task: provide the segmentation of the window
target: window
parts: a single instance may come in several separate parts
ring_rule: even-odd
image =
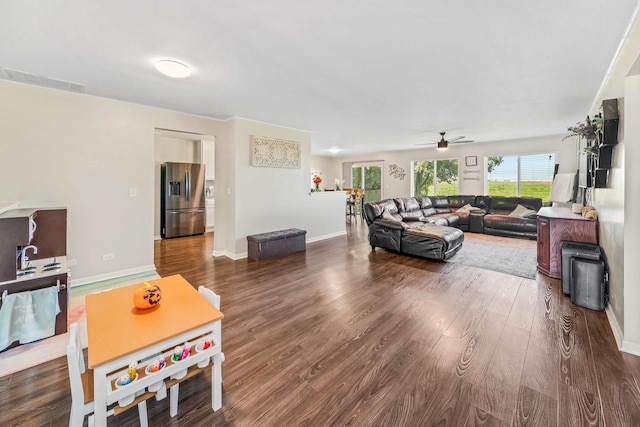
[[[543,199],[543,203],[548,204],[555,165],[555,154],[542,154],[518,156],[494,156],[485,158],[487,166],[487,177],[486,186],[488,195],[493,196],[522,197],[535,197]]]
[[[458,159],[449,160],[418,161],[413,163],[413,196],[458,195]]]
[[[352,186],[355,188],[360,188],[364,190],[364,201],[366,202],[380,200],[382,199],[382,165],[373,163],[369,164],[356,164],[352,165]]]

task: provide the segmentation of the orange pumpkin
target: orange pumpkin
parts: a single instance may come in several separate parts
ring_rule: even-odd
[[[155,306],[160,303],[161,297],[161,292],[160,287],[156,285],[152,285],[146,282],[142,286],[135,290],[133,298],[135,307],[139,309],[147,309],[151,308]]]

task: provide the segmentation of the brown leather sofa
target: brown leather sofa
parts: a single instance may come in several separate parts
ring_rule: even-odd
[[[462,231],[469,231],[504,236],[536,239],[537,223],[537,212],[542,206],[542,200],[538,198],[475,196],[462,195],[460,196],[416,197],[388,199],[366,203],[364,207],[365,218],[369,228],[369,240],[373,250],[378,247],[444,261],[461,249],[464,238]],[[524,217],[510,216],[519,205],[532,211],[526,213]],[[460,209],[467,205],[477,209],[471,210]]]

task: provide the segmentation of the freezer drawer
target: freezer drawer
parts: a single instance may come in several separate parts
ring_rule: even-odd
[[[195,208],[197,209],[179,210],[167,210],[164,214],[165,218],[162,236],[164,238],[169,238],[192,235],[205,233],[206,223],[206,213],[205,208]]]

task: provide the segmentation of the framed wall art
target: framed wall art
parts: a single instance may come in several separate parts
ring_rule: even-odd
[[[466,156],[465,159],[465,166],[469,167],[472,166],[477,166],[477,156]]]
[[[250,165],[258,167],[287,168],[295,168],[299,169],[301,166],[301,150],[300,143],[298,142],[266,137],[251,136],[251,148]]]

